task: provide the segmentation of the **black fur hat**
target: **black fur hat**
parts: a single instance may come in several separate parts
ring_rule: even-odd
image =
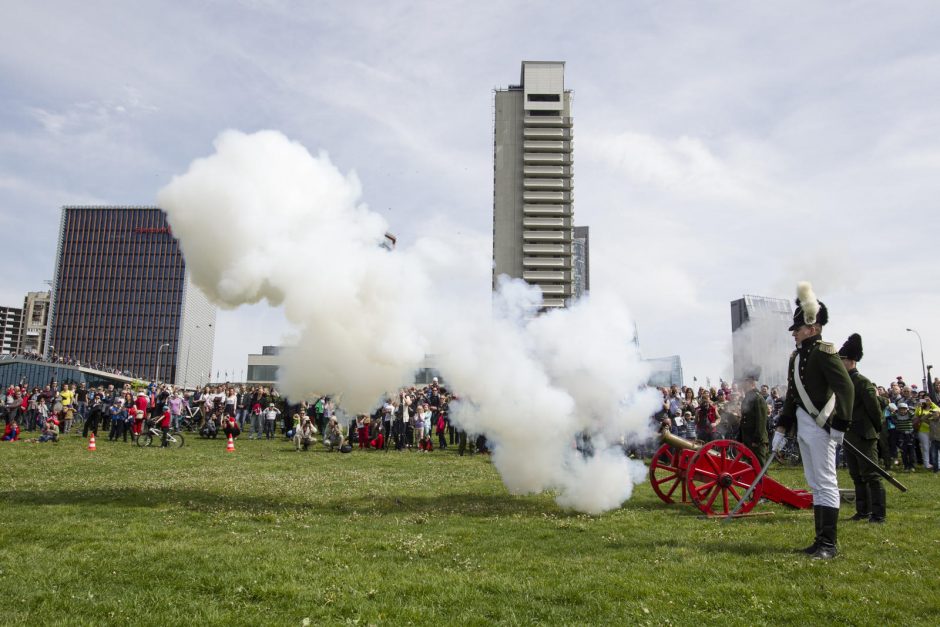
[[[818,301],[809,282],[802,282],[798,284],[798,296],[796,300],[796,308],[793,318],[793,323],[788,330],[793,331],[804,325],[817,324],[824,327],[828,322],[828,310],[824,303]]]
[[[856,362],[861,360],[863,355],[862,339],[860,335],[854,332],[845,342],[839,351],[839,356]]]

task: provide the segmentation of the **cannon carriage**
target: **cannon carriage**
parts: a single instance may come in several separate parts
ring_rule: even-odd
[[[666,503],[691,503],[708,516],[727,516],[741,501],[762,469],[757,457],[745,444],[731,440],[717,440],[706,443],[692,442],[665,431],[660,435],[662,445],[655,453],[649,468],[650,483],[655,493]],[[764,475],[735,515],[745,515],[757,505],[762,498],[798,509],[812,509],[812,492],[799,489],[791,489]]]

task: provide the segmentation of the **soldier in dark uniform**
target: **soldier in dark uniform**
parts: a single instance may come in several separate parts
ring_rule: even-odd
[[[874,384],[857,371],[857,362],[861,360],[863,353],[861,336],[853,333],[841,348],[839,354],[848,372],[854,386],[854,402],[850,427],[845,435],[845,439],[871,460],[877,459],[879,434],[882,428],[882,419],[883,413]],[[853,451],[846,447],[844,453],[855,488],[856,513],[850,520],[868,520],[873,523],[884,523],[886,514],[885,491],[879,474]]]
[[[841,444],[850,422],[854,400],[854,386],[833,344],[821,340],[822,327],[828,322],[828,311],[825,305],[817,300],[810,283],[799,283],[797,305],[791,330],[797,346],[789,361],[787,394],[773,440],[773,451],[782,448],[787,430],[795,428],[802,458],[805,476],[813,495],[816,536],[814,543],[802,551],[817,559],[830,559],[836,556],[837,528],[840,501],[835,460],[836,447]]]
[[[767,424],[768,418],[768,407],[765,399],[758,391],[757,383],[760,375],[760,368],[756,366],[744,372],[744,383],[745,395],[742,401],[741,410],[740,434],[739,440],[754,452],[762,467],[769,457],[768,432]]]

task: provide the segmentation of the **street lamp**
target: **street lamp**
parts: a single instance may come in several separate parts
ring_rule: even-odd
[[[159,380],[160,354],[164,348],[170,348],[170,343],[164,343],[158,348],[156,366],[155,371],[154,382],[158,382]]]
[[[927,374],[924,357],[923,350],[923,345],[921,337],[917,331],[908,327],[907,330],[908,332],[912,332],[916,334],[918,338],[920,346],[920,355],[922,364],[923,384],[924,385],[923,389],[929,391],[927,384]]]

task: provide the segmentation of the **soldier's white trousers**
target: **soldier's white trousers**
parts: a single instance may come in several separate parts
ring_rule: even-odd
[[[839,508],[840,502],[835,460],[836,444],[830,438],[828,432],[818,426],[813,418],[804,410],[798,407],[796,411],[798,441],[806,480],[813,494],[813,505]]]

